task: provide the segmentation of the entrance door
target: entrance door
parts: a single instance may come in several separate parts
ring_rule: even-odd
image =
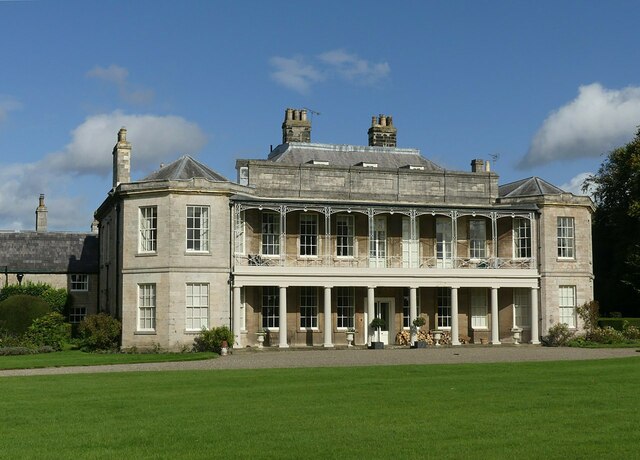
[[[380,341],[387,345],[389,344],[389,333],[392,325],[390,324],[391,316],[392,300],[386,299],[376,299],[374,305],[374,312],[375,318],[382,318],[385,323],[385,327],[380,329],[380,336],[378,339],[378,331],[376,330],[372,331],[372,341]]]

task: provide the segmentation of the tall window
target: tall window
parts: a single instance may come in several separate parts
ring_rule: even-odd
[[[513,302],[514,308],[514,326],[521,328],[529,328],[531,325],[531,299],[530,290],[522,288],[516,288],[514,291],[514,298]]]
[[[559,286],[559,295],[560,317],[560,322],[565,324],[571,328],[576,328],[576,295],[575,286]]]
[[[514,245],[514,258],[531,258],[531,224],[529,219],[521,218],[515,218],[514,223],[513,239]]]
[[[385,216],[375,216],[373,223],[373,231],[372,235],[373,237],[370,241],[370,261],[373,266],[380,267],[384,267],[386,263],[387,251],[387,235],[386,220]]]
[[[337,287],[336,289],[337,297],[336,295],[337,305],[337,328],[354,328],[355,297],[353,288],[349,287]]]
[[[437,297],[438,321],[438,328],[451,328],[451,288],[438,288]]]
[[[475,288],[471,290],[471,324],[473,329],[487,329],[487,293],[485,288]]]
[[[336,218],[336,233],[337,257],[353,257],[354,253],[354,216],[348,215],[338,215]]]
[[[450,268],[452,265],[452,219],[441,217],[436,217],[436,246],[437,268]]]
[[[574,249],[574,218],[570,217],[557,217],[557,236],[558,258],[575,258]]]
[[[88,291],[89,283],[89,279],[87,274],[70,274],[70,291]]]
[[[261,251],[263,255],[280,255],[280,217],[278,214],[271,212],[264,212],[262,215],[262,240]]]
[[[138,287],[138,330],[145,331],[151,331],[155,330],[156,324],[156,284],[140,284]]]
[[[143,207],[139,208],[139,252],[155,252],[157,249],[157,209],[154,205],[149,207]]]
[[[411,325],[410,320],[410,288],[405,288],[403,292],[403,329],[409,329]],[[419,300],[420,298],[418,294],[419,290],[418,289],[417,294],[416,302],[417,302],[416,308],[417,316],[421,315],[420,314],[420,310],[419,306],[420,304]]]
[[[203,206],[187,206],[187,251],[202,252],[208,251],[209,247],[209,207]]]
[[[267,286],[262,288],[262,328],[279,328],[279,288],[275,286]]]
[[[299,230],[300,244],[300,256],[317,256],[318,243],[317,239],[318,229],[318,223],[317,214],[310,214],[304,213],[300,215],[300,226]]]
[[[186,330],[193,331],[198,331],[208,327],[209,293],[209,285],[204,283],[190,283],[186,285]]]
[[[486,258],[486,221],[482,219],[472,219],[469,224],[470,244],[470,258],[477,259]]]
[[[300,328],[318,328],[318,310],[317,287],[302,287],[300,291]]]

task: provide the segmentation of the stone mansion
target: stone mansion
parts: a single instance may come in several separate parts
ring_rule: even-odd
[[[266,345],[277,347],[346,346],[345,332],[355,328],[355,343],[362,346],[372,341],[371,319],[379,317],[385,321],[380,340],[389,344],[420,315],[426,320],[425,329],[449,331],[452,345],[486,342],[496,345],[513,342],[516,331],[524,341],[536,344],[553,324],[565,323],[571,328],[580,328],[575,307],[593,299],[591,232],[592,202],[588,197],[569,194],[536,176],[500,186],[488,162],[474,158],[469,171],[446,170],[422,156],[418,150],[396,147],[397,130],[390,116],[373,117],[368,132],[368,146],[311,143],[311,123],[305,110],[287,109],[282,126],[282,142],[264,158],[236,160],[237,182],[229,180],[187,155],[137,181],[131,181],[130,168],[136,156],[122,128],[113,151],[113,188],[95,213],[99,226],[99,253],[98,308],[123,320],[122,347],[188,348],[201,328],[228,325],[236,337],[235,347],[256,346],[258,332],[266,331]]]

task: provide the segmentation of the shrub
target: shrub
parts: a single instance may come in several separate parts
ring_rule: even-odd
[[[208,330],[205,327],[194,339],[193,351],[199,352],[214,351],[212,352],[220,353],[223,341],[227,341],[229,348],[234,344],[234,336],[232,331],[226,326],[222,326]]]
[[[14,295],[0,302],[0,327],[15,335],[23,335],[35,319],[43,316],[51,311],[50,306],[42,299],[37,297],[26,295]]]
[[[640,330],[637,326],[631,325],[630,326],[629,322],[625,322],[623,325],[623,330],[622,332],[624,337],[628,340],[637,341],[635,340],[640,340]]]
[[[65,319],[59,312],[53,312],[39,318],[35,319],[24,335],[24,340],[38,347],[46,346],[56,351],[61,350],[64,343],[69,341],[71,334],[71,324],[65,323]]]
[[[62,288],[55,288],[46,283],[35,283],[27,282],[21,285],[9,285],[0,290],[0,302],[14,296],[24,295],[41,298],[48,304],[52,311],[63,313],[68,300],[68,294],[66,289]]]
[[[625,341],[623,333],[609,326],[595,329],[590,335],[589,340],[596,343],[607,344],[620,343]]]
[[[598,328],[599,310],[599,303],[593,299],[592,301],[584,303],[584,304],[576,309],[578,316],[583,320],[584,324],[584,328],[588,336],[591,331]]]
[[[104,313],[100,313],[95,315],[88,315],[80,324],[78,328],[79,337],[81,349],[88,351],[106,351],[115,350],[119,347],[121,332],[121,322]]]
[[[13,346],[7,347],[0,348],[0,356],[28,355],[32,354],[36,354],[38,352],[36,349],[22,346]]]
[[[543,344],[547,346],[566,346],[570,340],[574,337],[574,333],[570,331],[568,326],[564,323],[560,323],[553,326],[549,329],[549,334],[541,339]]]

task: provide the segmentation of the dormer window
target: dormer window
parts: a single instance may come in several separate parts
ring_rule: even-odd
[[[313,160],[308,161],[307,164],[316,165],[329,165],[329,163],[328,161],[312,159]]]
[[[411,170],[419,170],[423,171],[425,169],[424,166],[414,165],[408,165],[408,169]]]
[[[357,166],[361,166],[367,168],[376,168],[378,167],[378,163],[360,162],[362,163],[357,164]]]

